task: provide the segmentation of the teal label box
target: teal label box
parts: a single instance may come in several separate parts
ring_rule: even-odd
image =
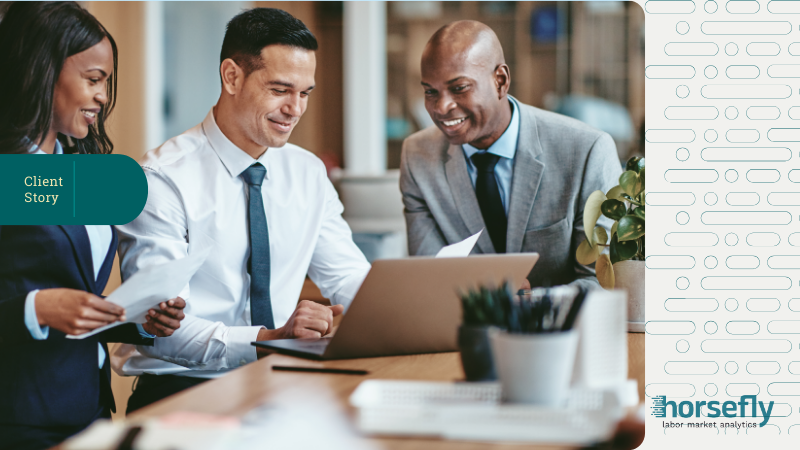
[[[0,155],[0,225],[116,225],[125,224],[136,218],[144,208],[148,193],[147,182],[143,171],[136,161],[125,155],[28,155]]]

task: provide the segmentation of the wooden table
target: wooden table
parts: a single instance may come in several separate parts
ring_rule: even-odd
[[[137,411],[130,418],[156,417],[177,411],[189,411],[221,415],[242,416],[255,407],[267,402],[287,401],[285,397],[276,395],[291,389],[325,389],[353,421],[356,412],[349,404],[349,396],[361,382],[367,379],[396,379],[409,380],[452,381],[464,379],[458,353],[443,353],[418,355],[317,362],[275,354],[233,371],[223,377],[207,382]],[[422,448],[436,450],[463,449],[520,449],[519,445],[490,444],[413,438],[373,438],[372,441],[388,449],[409,450]],[[370,374],[363,376],[271,371],[272,365],[360,369],[368,370]],[[643,392],[643,355],[631,353],[629,357],[632,376],[638,378]],[[637,352],[643,351],[643,334],[629,334],[629,346]],[[536,446],[537,450],[565,448]]]
[[[361,382],[367,379],[393,379],[439,381],[452,381],[464,378],[458,353],[416,355],[319,362],[275,354],[236,370],[221,378],[202,384],[138,411],[129,417],[136,418],[159,416],[178,411],[188,411],[226,415],[241,416],[256,406],[273,400],[281,390],[303,388],[318,390],[323,387],[336,399],[351,418],[355,418],[355,410],[349,404],[349,396]],[[401,450],[422,448],[435,450],[464,449],[519,449],[520,445],[490,445],[479,443],[448,441],[437,439],[393,438],[370,439],[384,448]],[[369,371],[368,376],[272,371],[271,365],[360,369]],[[563,449],[566,447],[548,447],[538,446],[537,449]]]

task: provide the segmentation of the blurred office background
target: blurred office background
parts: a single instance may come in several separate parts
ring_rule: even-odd
[[[258,6],[282,8],[305,22],[318,39],[316,86],[307,111],[289,141],[316,153],[326,164],[345,205],[345,216],[356,234],[355,239],[369,259],[405,256],[405,228],[397,182],[402,139],[432,124],[424,108],[419,61],[426,41],[440,26],[459,19],[477,19],[494,28],[502,44],[512,77],[511,94],[524,103],[566,114],[608,132],[615,139],[621,162],[635,154],[643,154],[644,92],[643,11],[635,2],[607,1],[585,2],[452,2],[448,1],[370,2],[95,2],[82,3],[113,33],[120,49],[119,97],[111,128],[117,152],[139,158],[144,152],[201,122],[219,95],[218,59],[226,22],[242,9]]]
[[[274,2],[87,2],[82,2],[109,30],[119,45],[119,95],[109,129],[117,152],[137,159],[166,140],[200,123],[220,94],[219,55],[226,23],[241,10],[257,6],[282,8],[303,21],[318,38],[316,85],[306,113],[289,140],[322,157],[345,205],[345,217],[354,232],[355,241],[369,259],[406,256],[405,226],[397,181],[402,139],[432,124],[423,106],[423,91],[420,85],[420,57],[426,41],[439,27],[455,20],[468,19],[480,20],[494,29],[502,43],[511,74],[511,94],[522,102],[575,117],[610,134],[616,140],[620,161],[644,152],[642,133],[644,125],[644,14],[635,2],[608,1],[590,2],[461,2],[441,1],[387,2],[284,1]],[[130,381],[114,377],[119,409],[124,411]],[[303,298],[317,298],[320,294],[309,281]],[[117,287],[119,278],[109,283],[109,291]]]

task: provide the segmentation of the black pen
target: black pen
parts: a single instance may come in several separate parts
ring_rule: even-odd
[[[571,330],[577,318],[577,316],[588,293],[587,289],[581,287],[578,294],[573,301],[570,307],[562,327],[562,331],[566,331]]]
[[[367,375],[369,372],[365,370],[342,369],[330,368],[301,367],[296,366],[272,366],[272,370],[281,371],[291,371],[302,372],[321,373],[342,374],[351,375]]]

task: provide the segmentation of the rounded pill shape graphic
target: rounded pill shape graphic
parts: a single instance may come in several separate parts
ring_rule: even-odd
[[[689,383],[652,383],[645,386],[645,395],[648,397],[662,396],[663,395],[672,398],[689,398],[694,396],[696,392],[694,385]]]
[[[780,372],[780,363],[773,361],[749,361],[746,366],[746,371],[753,375],[774,375]]]
[[[647,192],[645,199],[646,204],[652,206],[692,206],[695,202],[695,195],[690,192]]]
[[[688,255],[650,255],[652,256],[647,256],[645,260],[646,268],[651,269],[692,269],[695,265],[695,257]]]
[[[753,255],[731,255],[726,258],[726,266],[730,269],[755,269],[760,266],[760,262],[759,258]]]
[[[645,333],[653,335],[686,335],[693,334],[695,330],[695,324],[691,321],[648,321],[645,325]]]
[[[747,171],[746,176],[747,181],[754,183],[777,183],[780,179],[780,172],[775,169],[751,169]]]
[[[645,3],[645,11],[650,14],[689,14],[695,11],[695,5],[693,1],[687,0],[651,0],[646,2]]]
[[[719,306],[718,301],[713,298],[670,298],[665,301],[665,310],[672,312],[712,312],[717,310]]]
[[[708,232],[672,232],[665,235],[665,244],[672,247],[711,247],[716,246],[719,242],[719,238],[716,234]]]
[[[746,51],[748,55],[753,56],[777,56],[780,52],[780,45],[774,42],[751,42],[746,47]]]
[[[713,361],[668,361],[664,367],[665,373],[672,375],[714,375],[719,371],[719,367],[717,363]]]
[[[730,0],[726,2],[726,11],[732,14],[755,14],[760,10],[760,6],[758,1],[752,0]]]
[[[746,238],[746,243],[751,246],[756,247],[773,247],[778,245],[781,241],[780,235],[776,233],[772,232],[754,232],[748,234]]]
[[[726,140],[732,143],[753,143],[757,142],[760,138],[760,134],[757,130],[753,129],[731,129],[726,132]]]
[[[780,307],[780,301],[776,298],[752,298],[747,300],[746,306],[749,311],[754,312],[773,312],[777,311]]]
[[[732,335],[752,335],[757,334],[760,330],[760,324],[756,321],[730,321],[725,325],[726,332]]]
[[[708,353],[789,353],[792,349],[792,345],[791,341],[784,339],[707,339],[701,342],[701,347],[702,351]]]

